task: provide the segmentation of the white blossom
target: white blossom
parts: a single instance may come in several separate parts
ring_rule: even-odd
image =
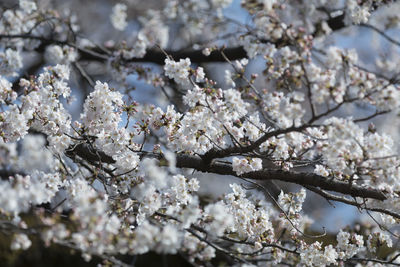
[[[326,177],[329,176],[329,171],[323,166],[318,164],[318,165],[315,166],[314,173],[315,173],[322,176]]]
[[[19,5],[22,10],[28,14],[29,14],[36,10],[37,8],[36,3],[34,1],[24,0],[19,0]]]
[[[272,265],[326,266],[355,264],[371,266],[380,262],[398,263],[390,229],[399,223],[400,162],[397,145],[398,137],[386,130],[395,129],[400,103],[400,92],[395,72],[398,59],[396,47],[385,46],[385,52],[359,57],[355,49],[345,49],[341,35],[352,38],[350,25],[367,23],[369,19],[376,36],[385,37],[399,22],[397,4],[385,7],[387,1],[347,1],[205,0],[170,1],[153,9],[142,10],[135,24],[128,28],[128,4],[118,3],[109,9],[108,15],[114,30],[121,31],[114,40],[100,32],[101,24],[88,28],[74,10],[43,5],[37,1],[19,0],[19,5],[4,6],[0,20],[0,173],[0,202],[1,228],[9,237],[11,250],[26,250],[32,245],[31,234],[43,241],[46,247],[56,244],[72,247],[88,262],[94,255],[105,255],[112,261],[119,255],[131,256],[145,253],[180,254],[192,265],[206,265],[219,255],[215,262],[224,265],[243,261],[243,266]],[[312,195],[306,203],[306,188],[327,199],[337,198],[345,204],[375,211],[374,220],[358,220],[358,224],[334,231],[327,229],[325,237],[307,238],[314,220],[318,220],[310,210],[309,201],[319,207]],[[275,188],[266,186],[264,179],[296,184],[300,189],[284,186],[277,197]],[[47,66],[37,69],[35,60],[43,58]],[[378,45],[368,34],[359,39]],[[390,255],[382,255],[382,249],[390,248]],[[241,5],[240,14],[236,17],[236,5]],[[92,81],[92,77],[99,77],[106,82]],[[377,68],[370,64],[371,57]]]
[[[255,159],[251,159],[249,160],[245,158],[240,158],[234,157],[232,161],[232,165],[233,171],[234,171],[238,174],[236,175],[241,175],[244,173],[255,171],[262,169],[262,160],[257,158]]]
[[[188,85],[189,83],[189,75],[190,65],[191,63],[189,58],[184,59],[180,59],[180,61],[179,62],[175,62],[175,61],[168,58],[165,59],[165,64],[164,69],[165,73],[169,78],[173,79],[179,84],[184,85]]]
[[[30,247],[32,243],[26,234],[16,234],[13,239],[11,246],[11,249],[14,250],[18,250],[23,249],[21,250],[26,250]]]
[[[110,15],[110,19],[112,24],[115,29],[122,31],[126,28],[128,24],[127,21],[127,13],[126,15],[127,10],[127,6],[124,4],[119,3],[115,5],[112,10],[112,14]]]
[[[22,68],[23,65],[20,51],[9,48],[4,51],[5,52],[0,52],[0,75],[9,76],[16,76],[18,71]]]

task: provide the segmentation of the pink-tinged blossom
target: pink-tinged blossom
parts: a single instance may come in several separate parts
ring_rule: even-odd
[[[363,244],[364,246],[364,243],[363,236],[355,234],[351,234],[347,232],[340,230],[338,234],[337,235],[337,248],[339,251],[339,255],[337,256],[341,259],[347,259],[352,257],[364,249]]]
[[[319,165],[319,164],[315,166],[314,173],[325,177],[329,176],[329,172],[323,165]]]
[[[240,158],[234,157],[232,160],[232,166],[234,173],[235,171],[237,175],[242,175],[242,174],[259,170],[263,169],[262,168],[262,160],[257,158],[253,159]]]
[[[16,92],[12,90],[12,85],[8,80],[3,77],[0,76],[0,103],[3,104],[7,101],[7,102],[11,102],[15,101],[17,97],[17,93]]]

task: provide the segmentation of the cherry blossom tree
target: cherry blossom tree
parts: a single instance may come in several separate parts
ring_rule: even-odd
[[[40,238],[46,246],[57,244],[78,251],[87,262],[94,257],[101,258],[104,265],[133,266],[135,257],[151,252],[163,255],[177,255],[193,266],[371,266],[400,265],[398,224],[400,219],[400,159],[398,155],[398,136],[391,134],[389,125],[396,125],[400,96],[397,66],[400,41],[396,40],[400,18],[400,5],[394,1],[350,0],[337,1],[231,0],[173,0],[159,3],[158,9],[148,9],[139,16],[133,14],[128,1],[108,6],[107,20],[97,20],[117,35],[112,41],[94,37],[79,24],[85,19],[63,7],[46,5],[30,0],[20,0],[18,4],[2,6],[0,22],[0,227],[3,235],[10,237],[10,250],[28,250],[34,238]],[[318,205],[340,203],[357,208],[367,219],[339,230],[313,227],[312,216],[301,209],[307,197],[312,197]],[[343,48],[338,33],[351,40],[359,29],[374,33],[374,39],[386,43],[386,54],[377,52],[378,48],[367,52],[374,59],[366,62],[356,50]],[[230,190],[214,198],[205,198],[200,189],[208,177],[228,177]],[[234,5],[248,19],[244,20],[230,14]]]

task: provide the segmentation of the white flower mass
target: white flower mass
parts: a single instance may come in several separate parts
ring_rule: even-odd
[[[5,252],[15,256],[18,251],[35,249],[40,239],[46,247],[54,244],[76,251],[88,262],[96,258],[103,260],[99,266],[130,266],[126,259],[148,253],[160,254],[166,262],[173,255],[194,266],[399,266],[400,181],[399,134],[400,83],[396,69],[398,63],[400,4],[389,1],[357,1],[211,0],[159,1],[157,8],[138,11],[131,0],[107,6],[107,26],[117,34],[95,34],[85,31],[84,19],[71,10],[57,10],[57,4],[47,6],[40,1],[20,0],[18,5],[0,7],[0,236],[10,249]],[[335,215],[323,205],[336,205],[354,207],[357,221],[334,228]],[[365,31],[374,31],[371,48],[365,43],[351,48],[348,41]],[[344,208],[335,214],[352,218]],[[245,22],[235,15],[238,10],[247,17]],[[323,216],[329,217],[330,223],[321,227]],[[377,48],[384,41],[388,43],[383,52]]]

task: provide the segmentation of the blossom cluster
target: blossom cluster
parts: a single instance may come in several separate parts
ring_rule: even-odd
[[[137,255],[153,252],[161,254],[179,254],[194,265],[206,266],[225,255],[229,264],[250,263],[260,266],[282,264],[312,266],[344,265],[350,262],[369,262],[392,263],[397,258],[382,258],[380,247],[398,252],[391,227],[398,225],[400,214],[400,161],[393,137],[373,125],[362,124],[380,115],[400,110],[400,93],[398,81],[365,69],[356,51],[326,44],[324,38],[336,27],[331,19],[341,19],[340,27],[367,23],[373,12],[383,1],[330,1],[242,1],[243,11],[251,15],[249,25],[243,25],[226,15],[224,9],[236,3],[230,0],[204,0],[170,1],[160,10],[148,10],[138,18],[138,27],[128,27],[128,4],[119,3],[109,10],[112,27],[130,38],[116,42],[105,42],[104,46],[85,39],[72,14],[43,9],[34,1],[20,0],[17,7],[4,10],[0,20],[0,176],[0,226],[12,232],[11,250],[26,250],[32,246],[31,235],[39,236],[46,245],[57,244],[79,250],[87,261],[94,254],[112,262],[114,255]],[[307,189],[331,201],[338,201],[367,211],[373,221],[331,233],[310,237],[312,218],[305,212]],[[200,179],[197,172],[208,172],[210,176],[223,175],[241,182],[229,183],[229,189],[213,197],[203,192],[207,177]],[[136,84],[142,78],[156,89],[161,89],[163,102],[156,97],[147,103],[127,83],[134,75]],[[43,66],[33,73],[23,75],[25,56],[43,52]],[[285,187],[275,196],[263,183],[278,180],[299,185],[300,189]],[[82,109],[77,117],[71,102],[77,90],[82,96]],[[107,71],[96,81],[92,81],[92,60]],[[196,51],[170,56],[168,51],[185,45]],[[226,61],[214,74],[207,62]],[[84,86],[70,77],[80,77],[92,87],[89,91],[79,89]],[[252,58],[263,62],[263,70],[254,73]],[[145,67],[137,62],[143,60],[154,61],[159,67]],[[40,225],[35,232],[28,216],[33,216]],[[238,47],[234,48],[220,46],[221,42]],[[170,42],[170,35],[182,42]],[[319,238],[329,234],[332,240]]]

